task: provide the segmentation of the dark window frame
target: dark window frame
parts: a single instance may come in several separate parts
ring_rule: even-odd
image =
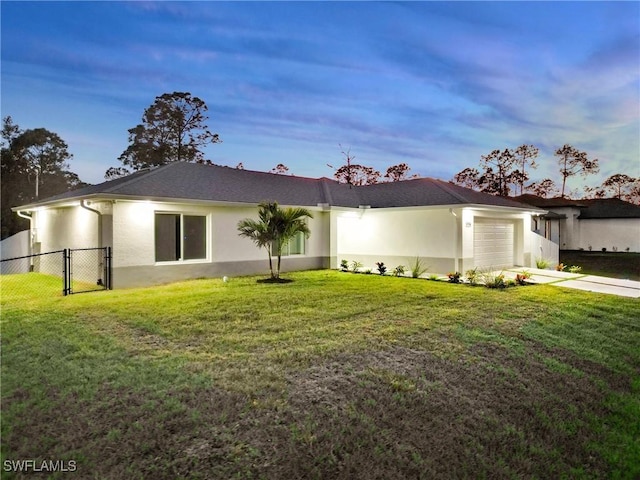
[[[193,262],[200,262],[208,260],[209,243],[208,228],[208,215],[203,214],[156,211],[154,215],[154,254],[156,263]]]

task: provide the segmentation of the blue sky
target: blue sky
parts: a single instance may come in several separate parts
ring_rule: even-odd
[[[342,165],[339,143],[357,157],[355,161],[384,171],[391,165],[406,161],[417,174],[448,180],[465,167],[477,166],[483,153],[527,143],[540,147],[539,167],[532,177],[560,180],[554,151],[567,142],[601,161],[601,172],[595,177],[570,181],[571,188],[597,184],[615,172],[640,177],[640,2],[255,2],[1,2],[1,112],[23,128],[44,127],[59,134],[70,146],[72,168],[84,181],[97,184],[127,146],[127,130],[140,123],[143,112],[159,94],[185,90],[204,100],[209,108],[209,126],[224,142],[207,148],[205,156],[215,163],[265,171],[283,162],[294,175],[316,177],[333,175],[327,164]]]

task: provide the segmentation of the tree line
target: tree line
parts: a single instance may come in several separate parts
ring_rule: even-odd
[[[567,144],[557,149],[554,154],[557,160],[559,175],[561,181],[559,186],[551,178],[529,183],[531,170],[537,168],[536,160],[539,154],[539,149],[533,145],[524,144],[514,149],[494,150],[488,154],[482,156],[478,167],[468,167],[457,173],[453,178],[453,183],[480,191],[500,196],[521,195],[525,193],[531,193],[544,198],[558,196],[562,198],[580,196],[578,192],[567,192],[567,179],[579,175],[584,178],[599,172],[599,159],[590,159],[587,153]],[[609,176],[599,187],[585,187],[583,198],[594,198],[615,197],[635,203],[640,203],[640,178],[635,178],[619,173]]]
[[[65,142],[55,133],[43,128],[28,129],[24,130],[14,123],[11,117],[7,116],[3,120],[1,143],[1,175],[2,181],[0,190],[1,200],[1,235],[2,239],[29,228],[29,221],[16,215],[11,211],[12,207],[27,204],[42,198],[48,197],[84,186],[77,175],[70,170],[68,162],[72,157]]]
[[[173,92],[157,96],[152,104],[144,110],[140,124],[128,130],[128,146],[118,158],[121,166],[109,168],[105,173],[105,180],[115,179],[140,170],[175,162],[214,163],[204,157],[203,147],[222,142],[218,134],[211,132],[207,124],[207,105],[203,100],[186,92]],[[1,150],[2,170],[2,239],[29,227],[28,222],[12,213],[10,208],[86,185],[70,170],[68,162],[72,158],[67,145],[58,135],[43,128],[22,130],[9,116],[3,119]],[[567,196],[566,179],[576,175],[587,176],[599,172],[599,160],[589,158],[587,153],[567,144],[557,149],[554,154],[557,158],[561,182],[559,186],[550,178],[529,183],[531,170],[537,168],[539,149],[533,145],[524,144],[514,149],[495,150],[481,157],[479,166],[465,168],[454,176],[452,183],[488,193],[505,196],[530,192],[540,196]],[[340,146],[344,164],[334,167],[328,163],[337,181],[355,186],[401,181],[418,177],[405,162],[392,165],[383,174],[377,169],[354,161],[355,155]],[[609,177],[598,187],[585,189],[585,197],[613,196],[640,204],[640,179],[620,173]],[[284,175],[289,174],[289,168],[280,162],[269,172]],[[235,168],[243,169],[240,162]]]

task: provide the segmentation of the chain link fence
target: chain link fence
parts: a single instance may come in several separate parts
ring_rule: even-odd
[[[64,295],[64,280],[65,273],[64,250],[60,250],[21,257],[0,260],[0,294],[4,303],[5,299],[18,301],[39,296]]]
[[[0,294],[3,303],[7,301],[16,302],[36,296],[67,295],[69,294],[111,289],[111,250],[109,246],[104,248],[68,249],[0,260]]]

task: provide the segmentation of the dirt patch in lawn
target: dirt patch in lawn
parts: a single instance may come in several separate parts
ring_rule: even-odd
[[[455,360],[443,359],[424,351],[404,348],[338,356],[300,372],[288,374],[286,391],[245,396],[212,388],[149,392],[103,386],[92,401],[49,391],[47,408],[28,408],[36,402],[23,389],[4,400],[3,409],[25,406],[3,441],[14,458],[77,459],[79,478],[261,478],[280,479],[303,478],[373,479],[378,478],[555,478],[583,471],[595,477],[607,477],[608,467],[590,445],[600,439],[590,422],[607,414],[604,400],[610,391],[628,391],[628,381],[597,364],[582,360],[563,350],[551,350],[530,341],[522,355],[490,343],[477,344]]]

